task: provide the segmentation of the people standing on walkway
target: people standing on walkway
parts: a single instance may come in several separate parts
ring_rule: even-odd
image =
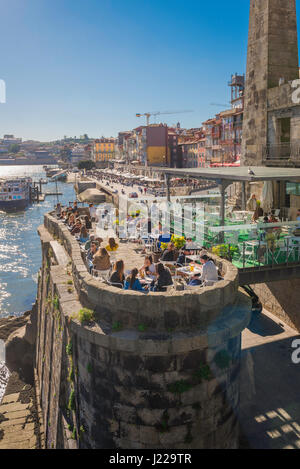
[[[253,193],[249,199],[248,198],[247,205],[247,210],[254,212],[255,212],[257,205],[257,201],[255,193],[254,195]]]

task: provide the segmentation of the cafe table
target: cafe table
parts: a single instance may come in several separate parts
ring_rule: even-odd
[[[176,272],[179,272],[189,277],[193,277],[194,275],[201,274],[202,272],[202,265],[201,267],[195,266],[193,272],[190,267],[191,266],[188,266],[184,267],[178,268],[177,267]]]

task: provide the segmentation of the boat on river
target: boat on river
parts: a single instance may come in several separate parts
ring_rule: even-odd
[[[0,211],[11,212],[25,210],[31,201],[31,195],[32,179],[27,177],[22,178],[0,178]]]

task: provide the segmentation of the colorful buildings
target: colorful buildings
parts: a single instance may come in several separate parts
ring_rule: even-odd
[[[92,158],[94,162],[100,162],[109,161],[115,157],[115,139],[111,138],[102,138],[100,139],[96,139],[94,142],[92,150]]]
[[[178,146],[180,149],[181,161],[181,165],[176,167],[190,168],[194,168],[198,167],[205,166],[206,142],[206,137],[204,128],[200,128],[187,130],[179,137],[179,141]]]
[[[241,153],[245,79],[244,75],[233,74],[228,84],[231,89],[231,108],[219,113],[213,118],[203,122],[202,127],[187,129],[181,129],[179,124],[175,127],[170,128],[165,124],[153,124],[138,127],[129,132],[120,132],[118,139],[118,155],[127,162],[137,161],[144,166],[165,166],[181,168],[192,168],[235,164],[239,164]]]

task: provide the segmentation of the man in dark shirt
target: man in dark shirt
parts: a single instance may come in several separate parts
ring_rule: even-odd
[[[167,249],[164,251],[160,260],[163,261],[168,261],[173,262],[175,259],[175,250],[174,245],[173,243],[169,243]]]

